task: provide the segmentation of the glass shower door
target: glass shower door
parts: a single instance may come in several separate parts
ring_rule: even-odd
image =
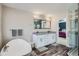
[[[75,20],[71,20],[70,23],[70,34],[69,37],[70,35],[69,42],[69,46],[72,48],[77,47],[78,41],[78,19],[73,19]]]

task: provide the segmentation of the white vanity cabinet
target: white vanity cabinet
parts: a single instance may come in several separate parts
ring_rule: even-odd
[[[56,33],[44,33],[38,34],[40,33],[36,34],[33,34],[33,41],[35,45],[36,48],[38,48],[51,44],[56,42]]]

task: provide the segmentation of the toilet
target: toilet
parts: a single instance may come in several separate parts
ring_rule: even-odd
[[[3,56],[21,56],[26,55],[30,53],[31,53],[32,49],[31,48],[31,44],[30,44],[26,41],[22,39],[14,39],[10,41],[2,48],[0,55]]]

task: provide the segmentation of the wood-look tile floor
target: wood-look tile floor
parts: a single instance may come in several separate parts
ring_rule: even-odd
[[[37,50],[39,49],[33,48],[33,52],[38,56],[67,56],[67,52],[69,51],[69,48],[63,45],[59,44],[57,46],[51,45],[45,46],[49,49],[41,52]],[[33,55],[33,54],[32,53],[32,55]]]

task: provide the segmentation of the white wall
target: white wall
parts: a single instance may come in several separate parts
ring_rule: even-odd
[[[32,39],[31,35],[32,37],[33,25],[32,14],[28,12],[24,12],[20,10],[9,8],[4,6],[3,9],[3,38],[5,43],[8,42],[8,41],[13,39],[12,35],[11,34],[11,29],[20,29],[18,28],[23,29],[23,36],[22,37],[18,37],[16,38],[21,38],[26,40],[30,42],[31,38]]]
[[[1,29],[1,21],[2,9],[2,5],[0,3],[0,49],[2,44],[2,40]]]
[[[8,41],[13,39],[12,35],[11,34],[11,29],[16,29],[20,28],[23,29],[23,36],[22,37],[18,37],[16,38],[21,38],[26,40],[30,42],[32,38],[32,33],[35,31],[47,31],[52,29],[45,29],[38,30],[34,30],[33,25],[33,20],[32,15],[33,17],[32,13],[28,12],[15,9],[7,7],[4,6],[3,9],[3,34],[4,44],[8,42]],[[52,25],[53,29],[55,29],[57,28],[53,28],[56,26],[53,27]],[[55,23],[54,21],[52,24]],[[54,30],[52,30],[52,31],[53,31]],[[57,30],[55,30],[55,31],[56,31]]]
[[[22,11],[17,9],[13,9],[13,8],[5,7],[5,6],[3,7],[3,39],[4,39],[4,44],[7,43],[8,41],[13,39],[11,35],[11,29],[18,29],[19,28],[23,29],[23,36],[22,37],[17,37],[17,38],[22,38],[30,42],[32,38],[32,33],[33,33],[33,31],[48,31],[48,30],[55,31],[58,33],[58,20],[60,20],[62,17],[65,17],[67,15],[64,13],[64,14],[61,14],[59,15],[59,14],[58,15],[54,15],[54,18],[52,19],[52,21],[51,21],[51,29],[41,29],[41,30],[34,30],[34,28],[33,28],[33,20],[32,17],[33,16],[32,13],[26,11]],[[65,43],[63,43],[63,41],[64,39],[61,39],[61,42],[58,42],[58,43],[61,43],[62,42],[62,44],[64,44],[65,45]],[[58,34],[57,37],[58,37]],[[60,40],[57,40],[60,41]],[[65,41],[64,41],[65,42]]]

